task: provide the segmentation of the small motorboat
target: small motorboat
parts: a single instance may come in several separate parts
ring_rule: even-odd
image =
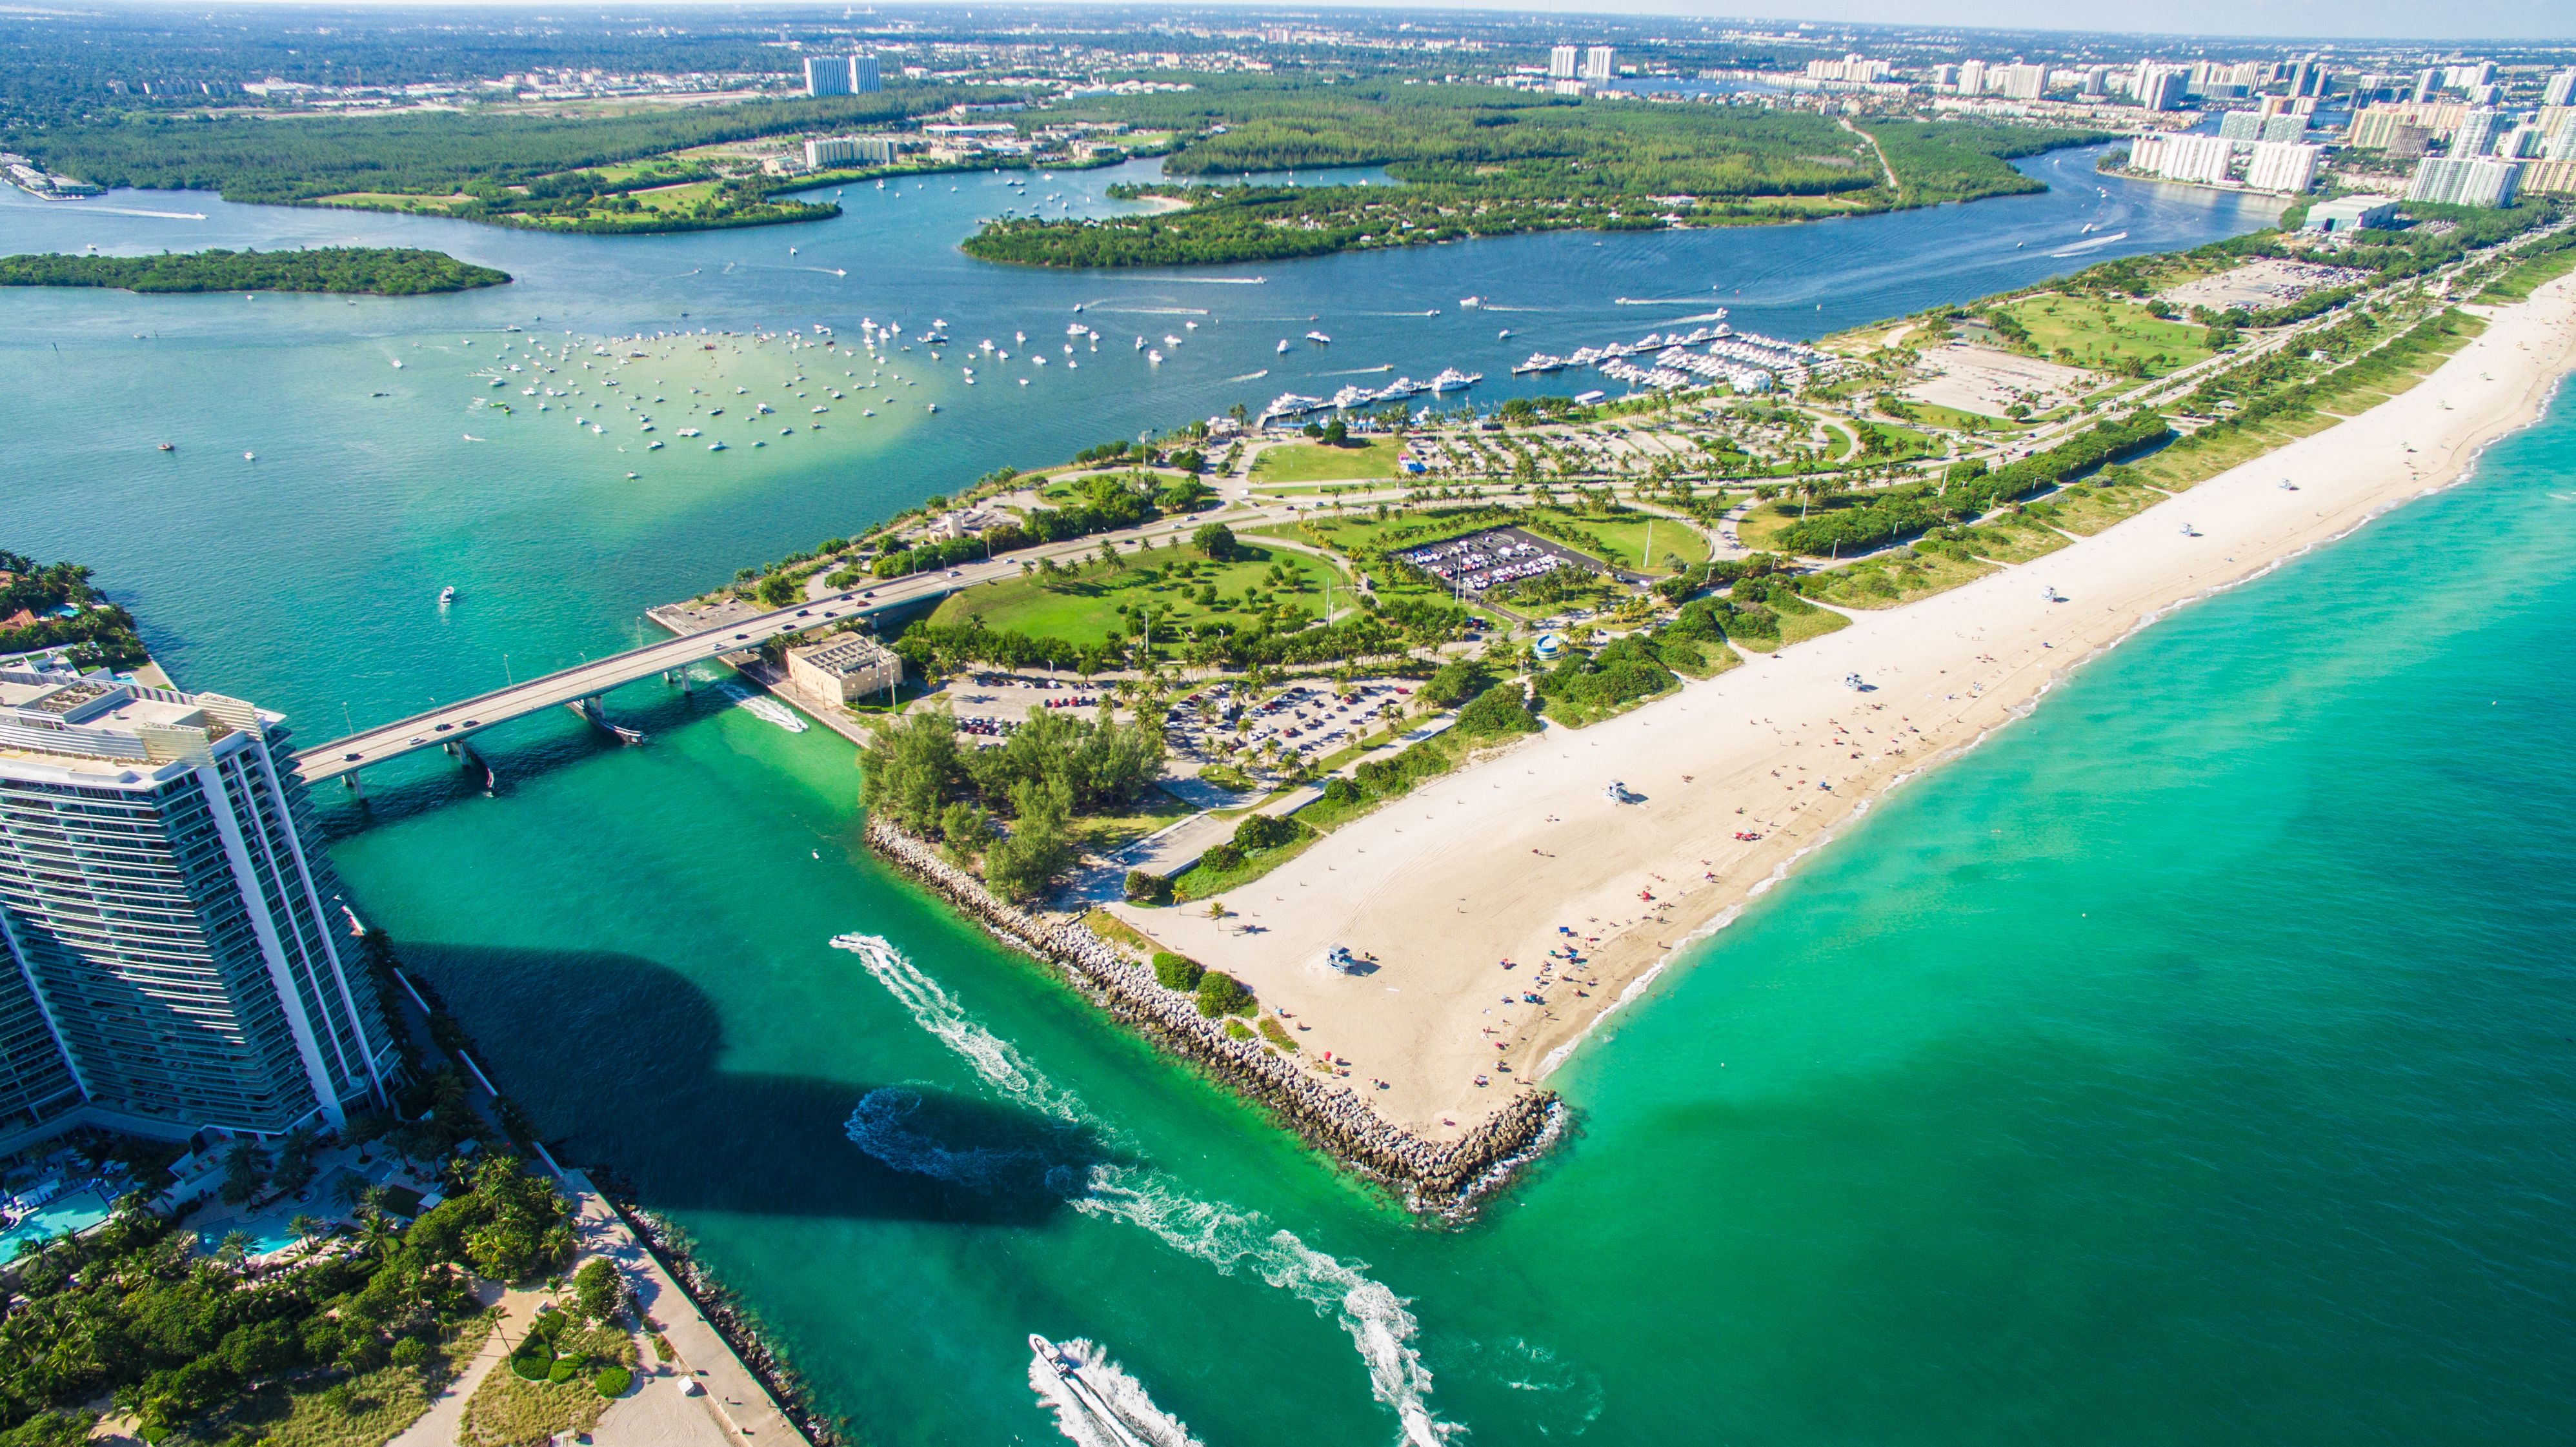
[[[437,601],[442,606],[452,603],[456,594],[456,589],[452,586],[444,586],[440,591]]]
[[[174,444],[167,442],[158,443],[158,450],[162,452],[171,452],[175,450]]]

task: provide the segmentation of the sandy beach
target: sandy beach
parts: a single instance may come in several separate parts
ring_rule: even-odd
[[[1435,1139],[1453,1137],[1554,1067],[1600,1017],[1638,989],[1695,935],[1721,923],[1876,796],[2028,711],[2052,683],[2164,612],[2349,532],[2388,508],[2458,480],[2484,445],[2532,421],[2576,356],[2576,277],[2486,314],[2490,327],[2416,387],[2370,412],[2257,459],[2059,552],[1898,609],[1853,615],[1854,624],[1584,730],[1553,729],[1433,782],[1336,832],[1271,874],[1224,897],[1231,918],[1211,920],[1201,908],[1118,911],[1166,946],[1238,976],[1291,1018],[1303,1056],[1351,1061],[1349,1083],[1388,1120]],[[1374,973],[1345,977],[1322,963],[1336,943],[1379,961]],[[1631,803],[1604,797],[1612,779],[1632,790]],[[1549,958],[1572,945],[1580,965]]]

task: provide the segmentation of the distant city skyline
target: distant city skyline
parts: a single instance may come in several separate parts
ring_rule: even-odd
[[[1347,6],[1380,10],[1503,10],[1536,16],[1684,16],[1711,21],[1748,19],[1836,24],[2261,38],[2462,41],[2564,41],[2576,45],[2576,5],[2563,0],[2464,0],[2432,8],[2414,0],[2168,0],[2151,16],[2115,0],[1804,0],[1710,4],[1692,0],[1558,0],[1497,4],[1490,0],[1341,0]],[[1216,0],[1255,11],[1267,0]],[[1132,0],[1074,0],[1127,7]]]

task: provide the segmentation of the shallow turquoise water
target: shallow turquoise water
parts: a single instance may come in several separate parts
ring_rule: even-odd
[[[365,909],[443,989],[567,1158],[612,1163],[692,1231],[865,1442],[1058,1441],[1026,1386],[1026,1332],[1095,1338],[1209,1444],[1375,1440],[1462,1426],[1479,1442],[2546,1442],[2567,1418],[2571,1216],[2570,717],[2576,421],[2562,415],[2495,450],[2472,483],[2160,625],[2077,675],[2025,722],[1887,802],[1617,1020],[1562,1073],[1577,1133],[1470,1230],[1418,1228],[875,868],[859,849],[847,746],[641,685],[613,702],[655,735],[644,750],[605,748],[568,720],[521,723],[497,749],[507,787],[481,799],[426,762],[364,818],[336,810],[334,857]],[[13,546],[99,561],[187,681],[286,705],[311,729],[480,682],[497,659],[613,647],[640,606],[1055,439],[1225,402],[1226,356],[1064,397],[1060,416],[961,400],[959,434],[846,446],[621,489],[566,435],[498,455],[448,449],[461,368],[377,415],[384,338],[434,341],[418,313],[263,300],[1,297],[0,369],[31,420],[0,498]],[[1715,258],[1867,316],[1985,290],[2093,203],[2089,187],[2021,213],[1972,207],[1792,233],[1652,238],[1594,276],[1586,237],[1267,269],[1315,307],[1552,287],[1570,337],[1602,328],[1599,300]],[[648,284],[769,237],[680,238],[634,247],[327,217],[500,260],[546,297],[437,300],[446,330],[579,305],[603,332],[712,301],[771,323],[770,282]],[[951,272],[1038,316],[1038,304],[892,221],[848,243],[901,279],[858,305],[884,308]],[[1410,371],[1466,341],[1395,317],[1379,345]],[[281,430],[252,478],[210,466],[251,425]],[[158,474],[140,448],[166,430],[204,470]],[[322,222],[186,201],[240,229]],[[12,237],[73,222],[0,204]],[[424,599],[461,576],[467,603],[439,624]],[[882,937],[890,955],[831,949],[845,931]],[[2215,221],[2157,213],[2172,240]]]

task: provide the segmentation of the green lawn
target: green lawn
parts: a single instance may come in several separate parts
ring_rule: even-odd
[[[1270,448],[1257,456],[1251,476],[1255,483],[1294,483],[1393,479],[1396,475],[1401,443],[1396,439],[1378,437],[1358,439],[1338,448],[1316,443],[1302,443]]]
[[[1247,541],[1244,559],[1221,564],[1205,559],[1195,549],[1179,547],[1124,554],[1116,568],[1094,561],[1053,579],[1029,574],[977,586],[944,600],[931,618],[937,624],[961,624],[973,617],[989,627],[1088,645],[1133,635],[1128,620],[1139,606],[1154,609],[1154,638],[1178,642],[1189,628],[1210,621],[1244,625],[1272,604],[1321,615],[1327,578],[1333,581],[1336,607],[1345,603],[1347,579],[1316,556]],[[1211,586],[1217,595],[1214,604],[1204,601]]]
[[[2211,355],[2202,327],[2185,322],[2160,320],[2135,304],[2049,294],[2019,302],[2002,309],[2022,325],[2041,354],[2049,360],[2095,369],[2109,369],[2132,357],[2144,365],[2149,375],[2161,375]],[[2062,349],[2072,352],[2072,357],[2059,355]]]
[[[1582,531],[1599,544],[1597,548],[1590,543],[1568,544],[1624,569],[1665,575],[1675,570],[1668,560],[1677,555],[1683,567],[1706,561],[1711,552],[1707,538],[1691,526],[1670,518],[1637,516],[1607,519],[1567,514],[1562,516],[1569,527]],[[1651,567],[1641,563],[1650,535],[1653,552]]]
[[[2026,429],[2027,425],[2010,419],[1969,412],[1964,410],[1907,398],[1904,404],[1921,423],[1955,432],[2008,434]]]

